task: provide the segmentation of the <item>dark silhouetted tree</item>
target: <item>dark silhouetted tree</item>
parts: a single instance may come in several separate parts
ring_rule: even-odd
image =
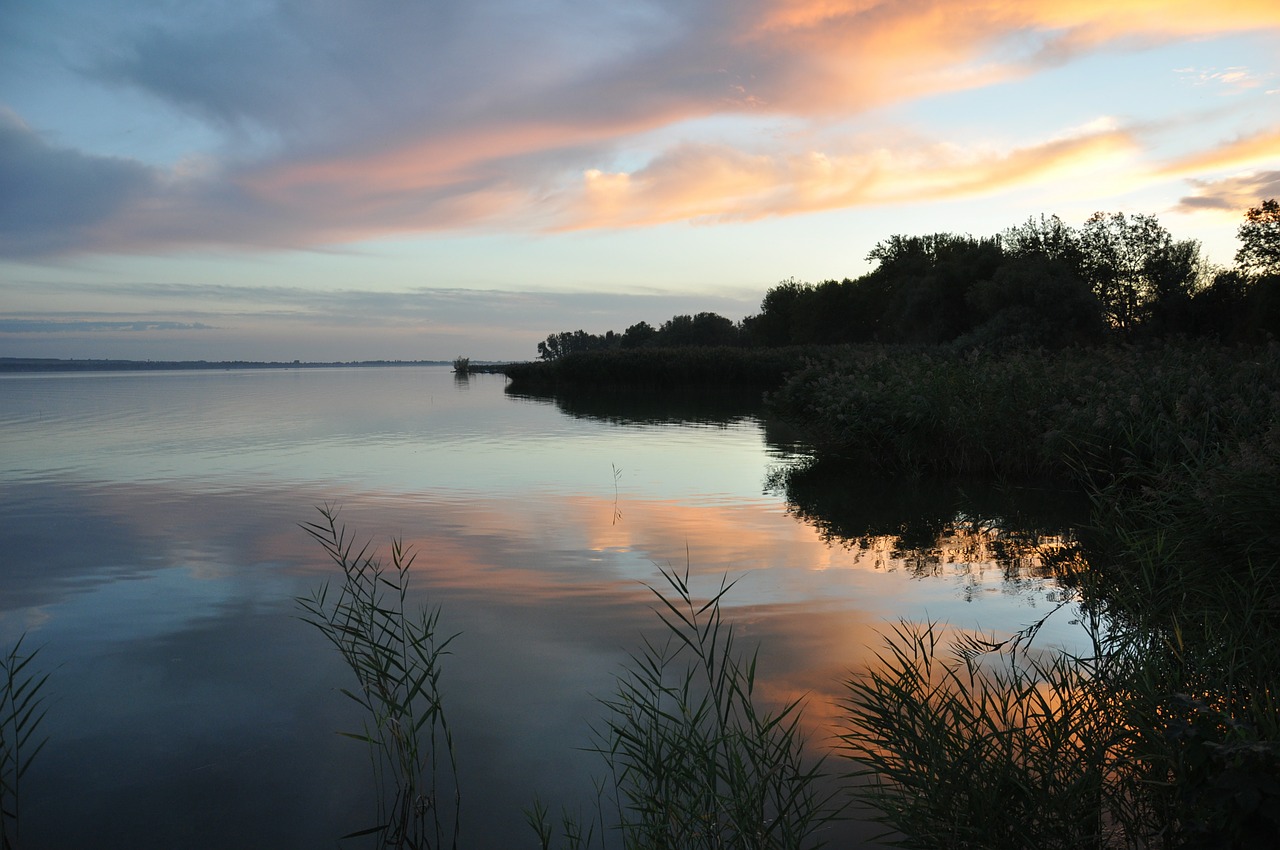
[[[1211,273],[1197,240],[1180,240],[1167,243],[1148,258],[1146,267],[1149,289],[1145,320],[1148,333],[1159,336],[1195,332],[1196,321],[1193,312],[1193,295],[1209,283]]]
[[[1245,214],[1246,221],[1240,225],[1237,235],[1241,243],[1235,257],[1235,262],[1240,269],[1248,273],[1258,275],[1280,275],[1280,203],[1275,198],[1264,201],[1259,207],[1251,208]]]
[[[630,349],[643,347],[649,344],[656,338],[658,331],[645,321],[641,321],[628,327],[622,335],[620,347]]]
[[[959,340],[960,344],[996,348],[1041,347],[1055,349],[1069,346],[1094,344],[1102,340],[1106,332],[1106,324],[1099,304],[1088,285],[1072,269],[1069,263],[1053,261],[1045,253],[1034,252],[1006,260],[989,280],[976,283],[967,297],[975,318],[975,329]]]
[[[1034,256],[1042,257],[1052,262],[1064,264],[1078,275],[1082,259],[1082,254],[1079,234],[1055,215],[1049,216],[1042,215],[1038,218],[1030,217],[1023,224],[1006,229],[1000,236],[1002,248],[1007,256],[1015,258]]]
[[[761,312],[743,323],[752,344],[762,346],[784,346],[795,342],[793,324],[813,290],[811,285],[797,281],[793,278],[783,281],[766,292],[761,305]]]
[[[554,360],[574,353],[620,347],[621,336],[610,331],[603,335],[592,334],[581,330],[571,332],[562,332],[549,335],[545,341],[538,343],[537,350],[540,358],[546,360]]]
[[[657,334],[657,340],[660,345],[673,347],[734,345],[737,341],[737,328],[730,319],[711,312],[702,312],[695,315],[680,315],[674,316],[660,327]]]
[[[921,237],[896,236],[876,245],[868,255],[869,260],[878,261],[879,265],[861,284],[878,291],[883,307],[875,337],[878,341],[934,344],[952,341],[973,328],[967,296],[969,291],[978,281],[989,280],[1005,259],[999,239],[950,234],[935,234]]]
[[[1107,214],[1099,212],[1091,216],[1080,231],[1081,271],[1101,305],[1111,325],[1122,332],[1133,331],[1146,317],[1152,303],[1160,297],[1168,303],[1176,296],[1188,295],[1196,288],[1205,266],[1199,257],[1199,244],[1193,241],[1175,243],[1170,233],[1152,216],[1138,214],[1128,219],[1123,213]]]

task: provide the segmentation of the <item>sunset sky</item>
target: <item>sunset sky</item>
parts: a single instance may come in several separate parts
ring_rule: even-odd
[[[1078,226],[1094,210],[1156,214],[1175,237],[1200,239],[1211,262],[1231,265],[1243,210],[1280,193],[1280,1],[1227,0],[1217,3],[1071,0],[278,0],[5,0],[0,16],[0,356],[159,359],[528,359],[551,330],[609,330],[710,309],[736,320],[757,311],[764,291],[786,277],[810,281],[861,275],[868,250],[889,235],[952,232],[988,235],[1044,212]]]

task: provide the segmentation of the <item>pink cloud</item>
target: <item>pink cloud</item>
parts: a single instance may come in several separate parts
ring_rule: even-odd
[[[913,147],[828,154],[816,151],[779,154],[749,154],[726,146],[688,145],[671,150],[632,174],[588,171],[569,217],[568,227],[611,227],[647,225],[679,220],[711,221],[746,220],[848,207],[975,195],[1074,173],[1085,174],[1103,164],[1128,155],[1137,146],[1128,134],[1111,128],[1007,150],[970,148],[923,143]]]
[[[303,248],[409,233],[468,229],[545,230],[640,226],[665,221],[733,221],[865,205],[983,194],[1086,171],[1135,152],[1136,138],[1119,130],[1102,130],[980,148],[924,139],[899,146],[805,143],[788,134],[756,134],[747,142],[707,129],[725,118],[771,121],[799,129],[813,122],[850,121],[872,107],[987,86],[1071,60],[1081,52],[1280,27],[1280,3],[1260,0],[1208,6],[1191,2],[1073,0],[889,2],[885,0],[762,0],[731,4],[695,1],[633,12],[608,5],[584,11],[560,28],[500,1],[447,16],[423,4],[384,12],[286,2],[222,32],[199,26],[149,29],[104,66],[103,77],[206,118],[234,140],[252,132],[278,143],[249,151],[231,143],[197,170],[169,169],[54,147],[26,126],[3,127],[24,157],[21,186],[46,207],[76,212],[75,228],[37,228],[15,217],[16,235],[0,232],[0,249],[11,254],[164,251],[200,246]],[[1184,173],[1203,166],[1190,158],[1171,167]],[[683,129],[704,128],[696,143]]]

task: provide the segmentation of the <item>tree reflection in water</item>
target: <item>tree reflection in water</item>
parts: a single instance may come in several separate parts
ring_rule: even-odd
[[[1044,580],[1063,578],[1063,565],[1078,551],[1078,530],[1088,519],[1089,504],[1084,496],[1052,486],[1004,485],[988,481],[899,479],[867,475],[828,458],[783,465],[771,471],[766,488],[784,496],[794,517],[814,527],[829,544],[842,546],[853,553],[856,561],[887,571],[905,570],[917,577],[967,576],[966,592],[976,592],[993,570],[998,570],[1004,590],[1014,593],[1043,586]]]

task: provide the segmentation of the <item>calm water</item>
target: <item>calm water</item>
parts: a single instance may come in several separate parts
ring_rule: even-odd
[[[383,544],[397,536],[418,553],[413,580],[455,639],[443,683],[461,765],[464,848],[531,846],[522,811],[537,796],[555,810],[589,801],[599,759],[580,750],[622,663],[656,622],[644,584],[660,581],[659,567],[691,568],[697,586],[711,591],[725,575],[741,579],[727,601],[744,640],[763,644],[764,694],[780,700],[807,692],[813,740],[829,736],[841,679],[866,661],[884,625],[905,617],[1008,632],[1041,617],[1056,597],[1011,526],[1053,534],[1070,524],[1057,500],[971,488],[923,488],[859,478],[819,466],[789,475],[803,460],[781,427],[761,420],[750,402],[641,405],[634,400],[533,399],[508,396],[501,375],[457,380],[445,367],[7,376],[0,383],[0,647],[26,632],[51,673],[45,749],[27,777],[24,843],[36,848],[307,848],[340,846],[337,836],[370,823],[367,754],[334,732],[360,722],[339,692],[349,675],[318,633],[298,621],[294,600],[333,576],[329,563],[297,525],[317,517],[314,505],[337,504],[349,529]],[[1041,641],[1072,639],[1068,611],[1051,620]],[[847,846],[863,832],[853,824],[835,837]]]

